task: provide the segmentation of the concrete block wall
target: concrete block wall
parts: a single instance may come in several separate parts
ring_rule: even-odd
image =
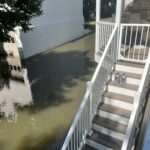
[[[43,6],[44,14],[41,16],[33,19],[32,22],[33,26],[35,27],[33,31],[26,34],[27,33],[21,33],[21,38],[23,45],[24,53],[24,57],[26,58],[42,52],[46,50],[57,46],[72,40],[81,36],[85,33],[83,25],[84,21],[83,16],[83,1],[81,0],[45,0],[43,4]]]

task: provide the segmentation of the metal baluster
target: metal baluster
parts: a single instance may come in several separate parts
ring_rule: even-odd
[[[140,44],[139,49],[138,60],[140,60],[141,48],[140,47],[141,47],[143,35],[143,31],[144,27],[142,27],[142,31],[141,35]],[[141,56],[142,56],[142,55],[141,54]]]
[[[76,150],[76,128],[75,128],[73,136],[74,138],[74,150]]]
[[[81,142],[80,144],[81,138],[81,117],[79,120],[79,148],[80,146]]]
[[[79,123],[78,121],[77,128],[77,150],[79,146],[78,144],[79,140],[78,142],[79,138],[78,140],[79,136],[79,129],[78,131],[79,127]]]
[[[71,150],[73,150],[72,137],[70,143],[71,141]]]
[[[82,114],[83,112],[83,137],[85,133],[85,109],[84,107]]]
[[[143,57],[143,61],[145,59],[145,55],[147,48],[147,43],[149,36],[149,32],[150,26],[146,27],[148,28],[147,31],[146,40],[145,44],[145,48]],[[148,53],[149,55],[149,50]]]
[[[105,38],[105,46],[106,48],[107,40],[107,33],[106,35],[107,31],[107,26],[105,25],[104,24],[105,28],[105,36],[104,34]]]
[[[100,41],[102,38],[102,32],[101,25],[98,25],[99,30],[99,42],[98,40],[99,46],[99,51],[101,49],[102,45],[102,43]]]
[[[134,46],[133,59],[135,59],[135,47],[137,39],[138,31],[138,27],[137,25],[136,33]]]
[[[101,31],[101,39],[100,37],[101,41],[98,41],[101,43],[100,52],[102,52],[103,39],[103,28],[102,24],[100,25]]]
[[[131,28],[130,39],[129,48],[128,57],[130,60],[131,50],[131,46],[132,42],[131,44],[132,40],[133,29],[133,25]]]
[[[124,55],[123,56],[125,57],[126,46],[127,38],[127,34],[128,26],[126,26],[126,31],[125,35],[124,48]]]
[[[81,114],[81,142],[82,144],[83,134],[83,111]]]

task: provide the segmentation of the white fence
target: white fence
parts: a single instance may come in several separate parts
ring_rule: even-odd
[[[96,52],[102,54],[104,51],[110,37],[110,35],[111,35],[115,25],[114,23],[102,21],[100,21],[96,23],[96,29],[97,27],[96,36]]]
[[[62,148],[62,150],[74,150],[81,149],[85,143],[86,136],[91,129],[92,119],[96,112],[96,110],[100,102],[102,97],[102,93],[103,93],[105,89],[106,83],[114,66],[114,64],[116,61],[117,52],[116,49],[117,45],[118,25],[116,25],[109,39],[105,49],[103,53],[102,57],[99,63],[92,79],[90,83],[89,81],[88,88],[82,102],[80,107],[78,111],[74,121],[70,129]]]
[[[131,61],[138,62],[146,62],[146,61],[148,57],[149,50],[150,44],[150,25],[148,24],[121,24],[120,36],[120,40],[119,51],[120,49],[119,55],[119,59]]]

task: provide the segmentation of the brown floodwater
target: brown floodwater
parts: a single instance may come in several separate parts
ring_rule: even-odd
[[[17,122],[9,122],[4,118],[0,120],[0,150],[60,150],[72,122],[78,109],[84,95],[86,88],[86,82],[91,79],[95,69],[96,65],[94,61],[94,44],[95,46],[94,34],[91,34],[84,37],[55,48],[45,51],[45,52],[30,58],[26,60],[26,66],[28,71],[28,75],[32,92],[33,102],[32,106],[23,108],[18,108],[17,113]],[[16,93],[16,96],[22,92]]]

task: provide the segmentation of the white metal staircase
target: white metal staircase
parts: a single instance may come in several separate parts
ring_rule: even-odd
[[[150,74],[150,55],[149,51],[150,49],[148,44],[149,40],[148,40],[150,32],[149,31],[150,25],[129,24],[127,25],[125,24],[121,25],[115,24],[113,28],[106,26],[105,30],[112,30],[112,32],[107,32],[111,35],[104,37],[105,36],[104,32],[100,33],[102,31],[100,28],[99,33],[101,35],[105,42],[104,50],[102,49],[100,43],[96,49],[96,55],[100,51],[103,50],[99,60],[98,65],[91,81],[88,82],[87,90],[84,97],[78,112],[70,129],[66,139],[63,145],[62,150],[79,150],[83,149],[86,150],[91,149],[104,150],[108,150],[112,149],[117,150],[130,150],[134,147],[136,136],[138,132],[139,128],[139,124],[141,119],[143,106],[145,102],[145,96],[149,82]],[[123,73],[127,76],[126,83],[121,85],[115,81],[115,77],[118,72]],[[101,37],[96,39],[98,40],[96,43],[100,42]],[[97,24],[101,29],[101,23]]]
[[[102,102],[100,103],[98,107],[97,112],[92,122],[92,134],[87,136],[86,140],[86,144],[84,148],[82,149],[87,149],[87,145],[91,147],[91,149],[94,148],[100,150],[113,149],[117,150],[121,149],[126,132],[133,107],[134,96],[137,91],[142,77],[144,66],[144,65],[135,64],[123,62],[118,62],[115,66],[115,70],[112,72],[111,79],[108,83],[106,89],[104,93]],[[114,77],[117,72],[124,72],[127,76],[126,84],[121,85],[117,83],[116,82]]]

